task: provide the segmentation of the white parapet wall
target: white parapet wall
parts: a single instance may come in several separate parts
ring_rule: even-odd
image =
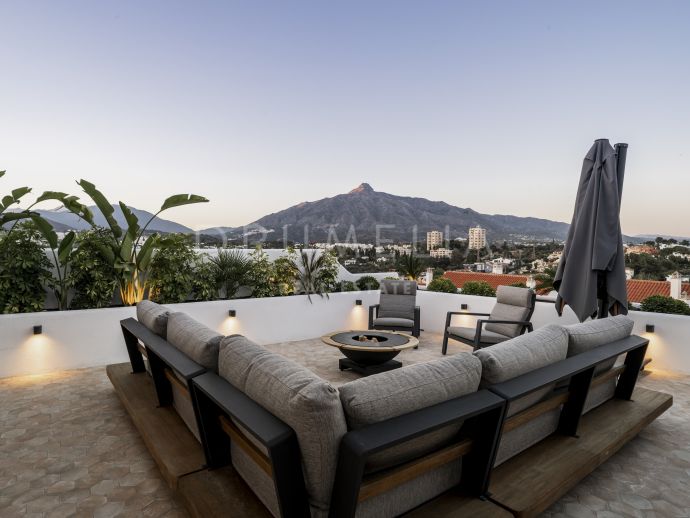
[[[134,307],[59,312],[55,311],[9,315],[0,315],[0,378],[103,365],[128,361],[119,325],[121,319],[136,316]],[[327,298],[313,296],[311,304],[306,296],[277,297],[258,299],[240,299],[167,305],[173,311],[182,311],[222,334],[243,334],[260,344],[299,340],[316,337],[340,329],[365,329],[368,321],[368,306],[378,303],[379,291],[333,293]],[[649,356],[653,358],[653,368],[690,373],[690,317],[634,311],[629,314],[635,321],[634,332],[650,339]],[[489,313],[495,303],[495,298],[430,292],[419,290],[417,303],[421,308],[421,326],[424,332],[442,333],[447,311],[461,311],[461,304],[467,304],[467,312]],[[578,321],[568,308],[560,318],[556,313],[553,304],[539,302],[532,320],[536,328],[549,324],[567,325]],[[460,315],[453,318],[453,325],[474,326],[477,318],[469,315]],[[33,335],[34,325],[42,325],[43,334]],[[645,333],[647,323],[655,326],[655,333]],[[228,312],[231,308],[236,311],[236,317],[229,317]],[[355,305],[358,299],[362,300],[362,306]]]

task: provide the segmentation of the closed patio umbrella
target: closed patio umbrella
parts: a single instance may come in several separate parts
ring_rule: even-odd
[[[602,318],[609,314],[627,314],[627,292],[625,272],[625,260],[620,223],[620,211],[627,144],[616,144],[615,150],[606,138],[595,141],[584,160],[577,195],[574,213],[562,256],[553,283],[557,292],[556,309],[560,316],[566,304],[570,306],[581,321],[597,315]]]

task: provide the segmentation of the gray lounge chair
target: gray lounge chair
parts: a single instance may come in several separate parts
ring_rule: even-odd
[[[379,304],[369,307],[369,329],[401,331],[407,331],[417,338],[420,334],[420,308],[415,305],[416,299],[417,283],[413,281],[393,280],[382,280],[380,286],[381,293]]]
[[[442,350],[444,356],[447,351],[448,340],[453,339],[474,347],[475,350],[502,342],[533,330],[531,319],[535,307],[536,293],[531,289],[508,286],[499,286],[497,290],[497,302],[490,314],[484,313],[458,312],[447,312]],[[451,326],[452,315],[484,316],[489,318],[477,320],[475,328],[467,327]]]

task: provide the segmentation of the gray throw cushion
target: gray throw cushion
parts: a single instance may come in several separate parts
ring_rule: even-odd
[[[567,333],[562,327],[555,325],[549,325],[535,331],[474,352],[481,361],[482,365],[482,387],[505,381],[532,371],[552,364],[566,358],[568,339]],[[529,407],[547,397],[553,390],[555,384],[541,388],[511,403],[506,414],[511,416]]]
[[[149,300],[141,300],[136,307],[137,320],[152,332],[163,338],[166,338],[168,316],[170,312],[167,308]]]
[[[357,429],[474,392],[478,389],[481,375],[481,362],[469,353],[460,353],[452,356],[424,363],[416,364],[356,380],[343,385],[338,389],[349,428]],[[374,455],[369,460],[367,468],[370,471],[381,469],[416,458],[445,445],[458,433],[462,423],[457,423]]]
[[[568,351],[568,357],[570,357],[590,350],[596,347],[622,339],[630,335],[632,331],[634,323],[632,319],[624,315],[620,315],[612,317],[598,319],[572,325],[565,326],[569,336]]]
[[[384,327],[388,326],[393,327],[403,327],[410,328],[414,327],[414,321],[409,319],[398,318],[388,317],[389,318],[383,317],[374,319],[374,326],[380,326]]]
[[[413,320],[415,307],[417,284],[413,281],[391,280],[382,280],[380,286],[381,292],[377,317],[380,318],[400,318]]]
[[[306,486],[312,508],[312,514],[321,515],[328,511],[335,474],[339,444],[347,429],[345,418],[337,390],[328,383],[293,361],[253,343],[244,337],[235,335],[224,339],[221,345],[219,360],[219,373],[234,386],[283,421],[295,431],[301,451]]]
[[[497,302],[491,312],[489,319],[498,320],[525,321],[532,307],[532,290],[524,288],[509,286],[499,286],[497,290]],[[520,324],[486,324],[484,329],[510,337],[514,337],[519,335],[523,328]]]
[[[217,373],[218,367],[218,354],[220,342],[223,336],[202,324],[184,313],[178,312],[169,314],[167,332],[167,341],[172,345],[184,353],[197,363]]]
[[[451,326],[448,329],[449,334],[455,337],[458,337],[473,342],[475,338],[476,328],[471,328]],[[481,335],[481,343],[486,344],[495,344],[509,339],[509,337],[483,329]]]

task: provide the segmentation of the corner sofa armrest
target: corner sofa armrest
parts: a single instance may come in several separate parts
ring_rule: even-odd
[[[450,327],[451,321],[453,316],[458,315],[481,316],[490,316],[490,313],[465,312],[467,311],[450,311],[447,312],[445,328],[447,330],[448,327]]]
[[[143,330],[148,331],[148,329],[133,318],[128,318],[120,321],[121,329],[126,346],[133,372],[138,373],[146,371],[142,353],[139,349],[138,342],[138,334]]]
[[[485,389],[480,391],[348,432],[341,441],[330,512],[330,518],[355,517],[360,488],[364,476],[367,459],[374,454],[456,422],[466,421],[469,430],[468,438],[472,440],[472,448],[463,461],[461,485],[469,492],[477,496],[485,494],[488,489],[489,475],[494,461],[501,426],[505,411],[505,401]]]

